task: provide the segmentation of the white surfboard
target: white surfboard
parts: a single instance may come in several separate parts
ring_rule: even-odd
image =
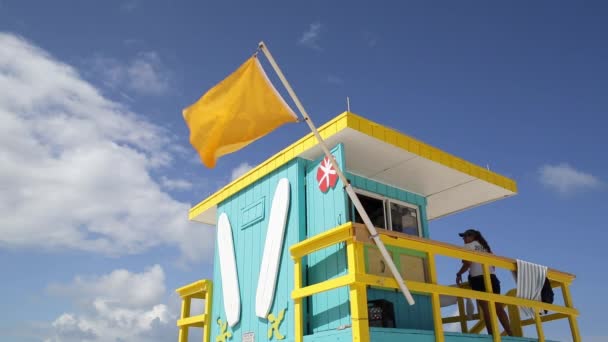
[[[288,178],[282,178],[278,182],[271,205],[269,221],[258,282],[256,294],[256,315],[261,318],[266,318],[271,308],[274,298],[276,285],[279,269],[288,212],[290,196],[290,186]]]
[[[219,216],[217,236],[218,242],[218,252],[222,285],[223,298],[224,308],[228,324],[232,327],[238,323],[240,319],[240,313],[241,307],[237,268],[235,258],[235,253],[231,226],[228,217],[225,212]]]

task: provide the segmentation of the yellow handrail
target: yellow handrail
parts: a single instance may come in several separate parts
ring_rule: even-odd
[[[210,342],[210,318],[212,306],[212,297],[213,285],[211,280],[203,279],[184,286],[176,290],[182,300],[181,314],[176,326],[179,327],[178,342],[188,342],[189,328],[192,327],[203,328],[203,342]],[[202,315],[190,316],[191,299],[205,299],[205,311]]]
[[[349,222],[294,245],[289,249],[296,266],[295,286],[291,296],[296,301],[295,316],[295,342],[303,342],[303,327],[302,298],[343,286],[350,286],[350,293],[353,340],[369,340],[369,327],[367,321],[367,299],[366,286],[379,286],[398,289],[398,285],[394,279],[366,273],[363,246],[370,241],[362,225]],[[581,342],[576,317],[580,314],[573,306],[569,291],[569,285],[575,279],[574,275],[552,269],[548,270],[548,278],[552,280],[552,285],[561,286],[564,297],[565,307],[506,295],[475,291],[469,289],[439,285],[437,281],[435,262],[435,254],[480,263],[484,269],[484,279],[487,289],[491,289],[489,267],[493,266],[515,271],[517,266],[516,260],[490,254],[471,251],[455,246],[443,243],[383,230],[379,230],[382,241],[387,245],[426,253],[429,265],[430,283],[408,281],[408,288],[413,292],[431,295],[436,341],[444,341],[443,326],[444,321],[440,313],[439,296],[444,295],[488,301],[489,303],[494,341],[501,341],[494,303],[502,303],[515,308],[520,306],[533,308],[537,311],[548,310],[555,312],[552,316],[537,316],[532,320],[517,322],[522,325],[536,324],[539,341],[544,341],[543,322],[551,320],[568,318],[574,342]],[[341,277],[302,287],[302,271],[301,258],[318,250],[343,242],[347,243],[348,274]],[[459,319],[460,325],[466,329],[466,320]],[[521,334],[520,330],[513,331]]]

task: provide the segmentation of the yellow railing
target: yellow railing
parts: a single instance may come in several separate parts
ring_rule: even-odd
[[[312,295],[345,286],[349,286],[353,341],[369,341],[369,327],[367,313],[367,286],[377,286],[398,289],[396,281],[392,278],[373,275],[366,272],[364,250],[364,245],[371,243],[366,228],[362,225],[349,222],[294,245],[289,249],[295,264],[295,284],[292,296],[295,302],[295,342],[303,342],[303,313],[302,300]],[[475,291],[469,289],[438,285],[435,261],[436,255],[472,261],[483,265],[486,289],[492,289],[489,268],[493,266],[515,271],[517,263],[512,259],[471,251],[452,245],[383,230],[379,230],[381,239],[386,245],[425,253],[429,277],[428,282],[407,281],[407,286],[412,292],[431,295],[436,341],[445,342],[443,327],[444,322],[440,310],[440,295],[452,296],[462,298],[470,298],[489,302],[490,318],[494,341],[501,341],[494,303],[501,303],[514,307],[531,307],[536,312],[547,310],[554,312],[551,316],[540,317],[538,312],[533,320],[521,321],[521,325],[535,324],[539,341],[544,341],[543,321],[565,318],[569,320],[573,341],[580,342],[580,337],[577,321],[578,311],[574,308],[568,287],[574,279],[573,275],[550,269],[547,277],[562,288],[565,306],[544,303],[506,295]],[[302,257],[338,243],[346,243],[348,272],[343,276],[312,285],[302,286]]]
[[[176,290],[182,299],[182,303],[180,319],[176,322],[179,329],[178,342],[188,342],[189,328],[192,327],[203,328],[203,342],[210,342],[210,319],[212,304],[212,292],[213,288],[211,280],[204,279],[191,283]],[[192,298],[205,300],[205,311],[202,315],[190,316],[191,302]]]

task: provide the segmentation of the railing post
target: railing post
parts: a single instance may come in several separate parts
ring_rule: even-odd
[[[350,297],[351,319],[352,325],[351,329],[353,342],[366,342],[370,341],[369,324],[367,304],[367,285],[356,283],[350,286]],[[365,273],[364,250],[362,244],[351,240],[347,244],[348,273],[352,275]]]
[[[304,329],[303,314],[302,298],[294,299],[294,342],[303,342]],[[299,290],[302,286],[302,270],[301,257],[297,257],[294,261],[294,289]]]
[[[436,342],[444,342],[445,340],[443,328],[443,323],[441,315],[441,308],[439,294],[435,293],[431,294],[434,324],[435,338]],[[429,267],[429,273],[430,281],[433,285],[438,283],[435,258],[433,253],[429,252],[427,255],[427,259]]]
[[[205,313],[207,316],[207,320],[204,327],[204,337],[203,342],[210,342],[211,336],[210,327],[211,329],[211,323],[213,292],[213,285],[212,281],[208,280],[205,283],[206,287],[205,300]]]
[[[577,319],[574,315],[568,315],[568,318],[572,336],[574,342],[581,342],[581,338],[580,333],[578,326]],[[569,284],[561,283],[561,287],[565,305],[569,308],[574,308],[572,299],[571,294],[569,288]]]
[[[519,337],[523,337],[523,332],[519,307],[514,305],[508,305],[507,307],[511,329],[513,333],[513,335]],[[516,296],[516,290],[511,290],[505,294],[511,296]]]
[[[489,309],[489,313],[490,317],[483,317],[486,321],[486,325],[492,333],[494,342],[501,342],[501,336],[499,330],[497,317],[496,306],[494,301],[491,300],[486,302]],[[490,268],[487,263],[483,263],[483,273],[484,281],[486,292],[493,293],[493,289],[491,281],[491,277]]]
[[[189,296],[182,298],[181,317],[181,319],[183,319],[189,317],[190,315],[191,298]],[[188,334],[189,330],[187,326],[181,326],[179,329],[178,337],[178,341],[181,342],[187,342],[188,340]]]
[[[536,328],[538,339],[539,342],[544,342],[545,340],[544,333],[542,325],[542,321],[538,311],[538,309],[533,309],[534,311],[534,317]]]
[[[466,310],[464,303],[464,299],[461,297],[457,297],[457,301],[459,314],[461,330],[462,333],[468,333],[467,315]]]

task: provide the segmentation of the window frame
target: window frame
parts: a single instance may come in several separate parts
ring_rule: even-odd
[[[383,205],[384,213],[385,228],[377,227],[379,229],[383,229],[391,231],[395,233],[402,234],[409,236],[414,236],[403,232],[393,231],[392,226],[392,214],[390,208],[390,204],[392,203],[412,209],[416,210],[417,226],[418,235],[415,235],[418,237],[423,237],[423,233],[422,224],[420,216],[421,211],[418,205],[413,204],[399,200],[391,198],[359,188],[353,187],[354,192],[358,195],[362,195],[382,201]],[[350,201],[352,218],[354,222],[356,208],[354,206],[351,199]]]

